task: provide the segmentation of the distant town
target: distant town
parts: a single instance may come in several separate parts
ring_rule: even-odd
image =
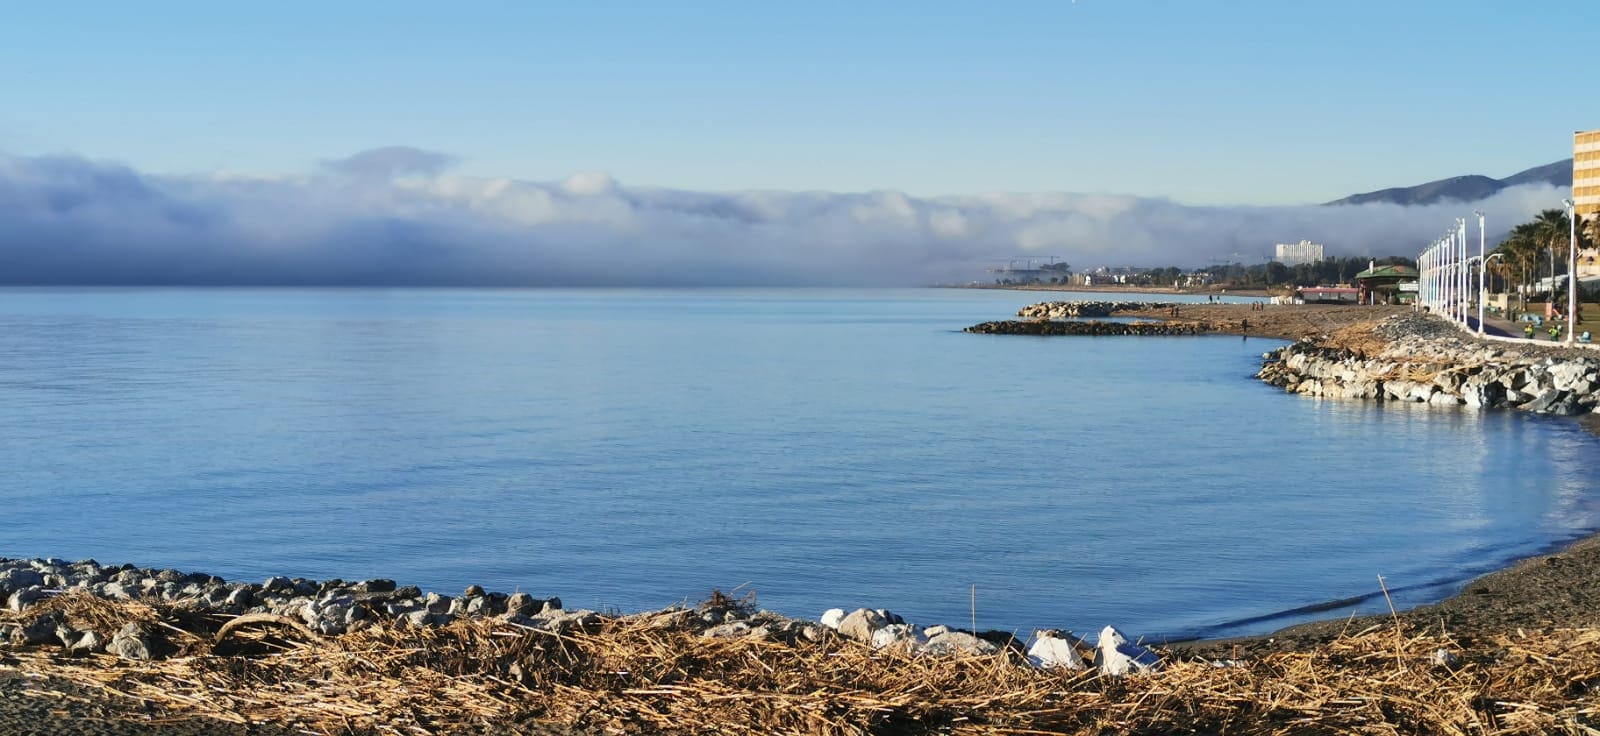
[[[1231,259],[1202,268],[1101,266],[1075,271],[1069,263],[1051,258],[1018,258],[988,270],[989,280],[973,286],[1051,286],[1085,288],[1104,287],[1142,287],[1187,290],[1243,290],[1310,291],[1312,300],[1353,303],[1360,297],[1359,278],[1377,276],[1396,282],[1382,295],[1394,303],[1405,303],[1406,295],[1415,292],[1416,262],[1407,256],[1363,257],[1324,257],[1324,245],[1305,240],[1296,243],[1276,244],[1273,257],[1252,265]],[[1409,276],[1412,288],[1403,287]]]

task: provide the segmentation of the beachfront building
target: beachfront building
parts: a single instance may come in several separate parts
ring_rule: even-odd
[[[1315,287],[1303,287],[1297,290],[1299,303],[1306,304],[1359,304],[1359,289],[1352,287],[1322,286]]]
[[[1600,216],[1600,130],[1574,132],[1573,181],[1572,199],[1575,205],[1576,215],[1579,219],[1578,227],[1582,230],[1585,222]],[[1578,255],[1577,275],[1585,281],[1600,278],[1600,254],[1595,247],[1581,251]]]
[[[1274,260],[1286,266],[1291,267],[1304,264],[1311,264],[1323,260],[1324,246],[1307,240],[1303,240],[1295,244],[1276,244]]]
[[[1574,135],[1573,182],[1573,198],[1578,216],[1586,219],[1600,214],[1600,130],[1578,131]]]
[[[1388,265],[1380,266],[1369,264],[1369,269],[1356,274],[1353,280],[1359,292],[1358,301],[1364,304],[1410,304],[1416,299],[1420,274],[1416,268],[1403,265]]]

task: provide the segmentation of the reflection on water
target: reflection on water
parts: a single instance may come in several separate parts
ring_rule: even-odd
[[[31,290],[0,290],[0,496],[18,522],[0,526],[0,555],[84,557],[204,570],[227,576],[391,577],[450,592],[471,583],[561,597],[571,605],[646,608],[748,583],[767,607],[806,617],[832,606],[882,605],[923,623],[966,621],[970,586],[978,586],[980,625],[1007,629],[1120,627],[1151,635],[1265,631],[1295,619],[1271,614],[1376,592],[1380,573],[1405,605],[1444,595],[1454,582],[1597,527],[1595,438],[1570,421],[1422,406],[1314,400],[1286,395],[1251,378],[1271,340],[1223,338],[1042,338],[965,335],[959,329],[1062,294],[952,290]]]

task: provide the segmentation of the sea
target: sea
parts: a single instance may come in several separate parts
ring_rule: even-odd
[[[389,578],[452,594],[471,584],[561,598],[567,607],[626,612],[701,601],[715,589],[785,614],[813,619],[829,608],[884,607],[912,622],[1019,632],[1056,627],[1088,634],[1108,624],[1145,639],[1259,634],[1300,621],[1412,606],[1453,595],[1469,578],[1600,529],[1600,440],[1569,419],[1404,404],[1310,399],[1284,393],[1252,377],[1277,340],[1231,337],[1037,337],[964,334],[961,329],[1041,300],[1130,297],[965,289],[694,289],[660,290],[6,288],[0,300],[0,556],[81,559],[208,572],[232,580]]]

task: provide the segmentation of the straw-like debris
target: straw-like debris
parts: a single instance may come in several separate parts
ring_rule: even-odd
[[[602,619],[595,627],[554,633],[492,618],[460,620],[441,628],[376,625],[337,637],[307,636],[293,627],[239,626],[220,642],[215,634],[228,620],[175,607],[65,595],[4,618],[14,628],[51,616],[107,635],[132,622],[159,630],[170,656],[148,661],[121,660],[108,654],[70,655],[58,647],[14,647],[0,668],[48,675],[104,694],[174,718],[200,715],[226,722],[294,724],[312,733],[447,733],[508,724],[550,724],[591,733],[874,734],[1180,733],[1301,734],[1305,733],[1600,734],[1595,686],[1600,683],[1600,629],[1551,629],[1458,641],[1445,633],[1385,624],[1305,651],[1269,654],[1249,661],[1172,661],[1162,673],[1115,678],[1032,667],[1014,647],[995,653],[918,654],[906,647],[875,648],[834,635],[786,640],[703,636],[685,610]],[[214,646],[255,642],[226,655]]]

